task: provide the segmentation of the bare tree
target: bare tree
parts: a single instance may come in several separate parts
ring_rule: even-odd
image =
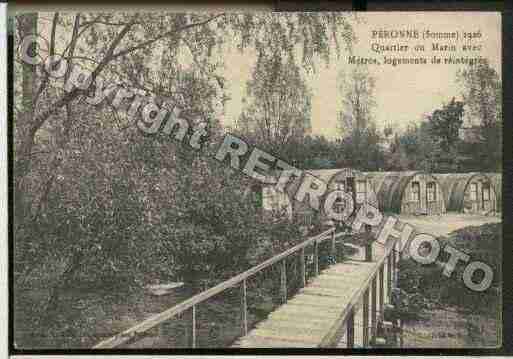
[[[284,58],[277,52],[270,55],[260,52],[251,79],[247,84],[247,95],[245,99],[246,106],[237,123],[238,130],[252,137],[259,143],[275,150],[285,145],[291,141],[303,138],[309,131],[311,127],[310,119],[311,107],[311,92],[302,77],[293,57]]]
[[[376,105],[375,98],[375,81],[374,77],[370,75],[366,69],[358,67],[348,73],[340,73],[339,78],[341,83],[340,88],[342,96],[342,109],[339,114],[339,128],[343,136],[347,136],[355,131],[359,133],[363,132],[372,124],[373,116],[372,111]]]

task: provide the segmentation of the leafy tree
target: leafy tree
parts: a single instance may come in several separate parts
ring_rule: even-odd
[[[462,117],[464,112],[463,103],[452,98],[448,104],[444,104],[441,109],[436,109],[427,119],[429,126],[429,132],[432,142],[432,148],[433,154],[436,158],[437,165],[437,169],[443,171],[457,171],[459,166],[459,149],[460,141],[459,134],[463,121]]]
[[[387,156],[387,160],[386,169],[395,171],[406,170],[423,170],[429,172],[437,172],[439,168],[436,155],[439,154],[436,143],[431,135],[430,127],[430,123],[426,121],[421,121],[420,124],[411,124],[402,134],[396,134],[389,149]]]
[[[93,88],[64,90],[69,73],[60,79],[50,78],[42,65],[26,66],[19,57],[15,59],[15,92],[14,140],[15,200],[15,304],[18,313],[28,316],[17,323],[31,323],[15,333],[23,333],[25,338],[44,338],[54,315],[62,307],[61,294],[64,290],[85,285],[93,289],[115,287],[139,287],[150,280],[170,280],[190,274],[192,284],[198,279],[219,280],[290,243],[277,241],[284,237],[298,239],[290,226],[265,225],[260,233],[256,228],[257,207],[244,202],[244,181],[230,176],[214,162],[202,159],[200,155],[165,135],[144,136],[133,123],[139,114],[127,115],[127,100],[119,107],[114,106],[114,94],[95,107],[87,102],[102,78],[105,84],[117,84],[126,89],[137,89],[145,102],[178,104],[187,115],[199,117],[208,122],[210,140],[220,139],[223,127],[211,115],[226,102],[227,94],[218,70],[223,64],[223,47],[233,44],[243,51],[249,48],[281,54],[285,57],[300,48],[304,68],[313,67],[314,57],[329,58],[330,41],[351,41],[352,33],[345,16],[337,14],[262,14],[152,13],[139,14],[75,13],[33,14],[28,26],[24,16],[16,17],[15,46],[19,45],[22,37],[35,31],[40,23],[50,24],[41,27],[49,45],[42,57],[57,53],[72,64],[92,71]],[[220,257],[233,259],[233,268],[219,262]],[[42,290],[44,295],[25,295],[32,290]],[[213,197],[211,187],[225,188]],[[86,333],[75,333],[74,337],[79,338]],[[213,151],[207,144],[204,151]]]
[[[300,68],[296,65],[294,57],[290,56],[284,60],[280,54],[276,52],[270,55],[260,52],[251,78],[247,83],[246,87],[247,95],[245,99],[245,108],[238,121],[237,126],[239,130],[254,139],[256,143],[272,151],[278,151],[289,143],[301,141],[310,130],[311,92],[306,85],[300,73]]]
[[[339,76],[341,83],[340,89],[342,100],[342,109],[339,113],[339,129],[342,135],[342,139],[340,143],[340,152],[341,156],[337,160],[337,166],[354,167],[363,170],[378,170],[384,168],[384,150],[382,144],[383,138],[375,126],[373,115],[373,111],[376,105],[375,98],[375,78],[368,72],[366,68],[358,67],[348,73],[340,73]]]
[[[341,82],[340,90],[342,95],[342,110],[339,114],[339,128],[343,135],[347,136],[354,132],[363,132],[373,123],[372,112],[376,104],[375,99],[375,78],[364,68],[358,67],[348,74],[341,73],[339,75]]]
[[[340,155],[336,163],[338,167],[353,167],[361,170],[372,171],[382,170],[385,166],[385,152],[382,143],[382,136],[375,127],[372,125],[363,130],[354,129],[349,136],[347,136],[340,142],[339,151]]]
[[[301,50],[304,67],[312,67],[315,55],[320,55],[325,60],[329,60],[331,40],[337,45],[342,41],[350,43],[353,36],[346,16],[331,13],[315,14],[276,14],[270,13],[248,14],[202,14],[198,13],[182,14],[149,13],[141,14],[86,13],[68,14],[55,13],[50,20],[51,25],[47,35],[49,46],[48,53],[41,55],[59,54],[68,60],[69,65],[77,64],[92,71],[91,79],[93,83],[101,76],[108,81],[125,84],[130,88],[144,88],[153,95],[165,96],[187,107],[180,99],[181,88],[173,82],[182,68],[179,63],[179,56],[172,56],[189,49],[193,61],[191,65],[197,77],[201,77],[218,91],[206,93],[190,91],[207,102],[214,97],[222,99],[222,78],[215,72],[223,56],[212,56],[218,47],[222,47],[228,39],[236,39],[236,45],[241,51],[250,47],[260,52],[266,51],[291,55],[299,46]],[[33,97],[25,90],[26,97],[32,99],[32,109],[21,107],[17,117],[17,129],[21,129],[16,136],[16,156],[15,161],[17,198],[29,190],[23,187],[23,179],[32,169],[33,155],[39,145],[41,129],[48,123],[52,124],[66,107],[90,94],[86,89],[74,88],[68,92],[64,91],[61,82],[52,80],[41,65],[36,67],[35,85],[38,89]],[[162,48],[167,49],[166,57],[162,64],[170,73],[161,80],[154,76],[152,59],[158,53],[162,54]],[[18,36],[16,44],[20,44],[21,36]]]
[[[298,168],[307,169],[321,169],[334,168],[337,160],[341,155],[339,145],[335,141],[326,139],[324,136],[306,136],[306,137],[294,140],[279,149],[278,153],[290,163]]]
[[[484,62],[468,68],[458,73],[458,79],[463,88],[462,94],[469,118],[473,120],[474,123],[478,123],[479,134],[480,140],[478,144],[473,144],[466,148],[474,157],[477,167],[483,170],[489,170],[493,171],[500,170],[502,165],[502,86],[500,78],[495,69],[490,66],[488,62]]]
[[[428,122],[430,123],[430,132],[432,135],[438,142],[443,151],[449,151],[453,149],[459,140],[459,131],[463,122],[462,115],[463,117],[463,102],[454,100],[456,99],[452,97],[451,101],[440,109],[435,110],[428,118]]]

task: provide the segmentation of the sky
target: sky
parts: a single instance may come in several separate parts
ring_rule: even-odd
[[[481,56],[488,59],[493,67],[501,74],[501,27],[500,14],[491,12],[394,12],[359,13],[359,23],[352,23],[357,40],[353,47],[353,55],[365,57],[373,56],[381,61],[384,56],[371,51],[371,43],[409,45],[410,49],[419,42],[424,44],[426,50],[421,53],[410,50],[398,53],[387,53],[386,56],[403,57],[423,56],[429,60],[427,65],[369,65],[368,70],[376,77],[376,106],[374,116],[378,129],[390,123],[396,131],[402,131],[411,123],[419,123],[424,116],[449,101],[452,97],[461,98],[461,88],[456,81],[456,72],[466,65],[431,64],[429,61],[434,54],[444,57],[450,56],[457,57],[472,57]],[[348,63],[348,52],[342,52],[338,61],[335,56],[329,67],[320,62],[315,74],[305,76],[306,83],[312,90],[312,133],[334,138],[340,135],[337,129],[337,114],[341,109],[340,83],[338,75],[341,70],[347,72],[356,66]],[[228,79],[226,84],[231,99],[227,104],[221,120],[225,125],[231,125],[241,112],[245,86],[255,62],[255,55],[247,52],[240,54],[236,51],[226,52],[224,76]],[[415,28],[421,32],[427,29],[432,32],[459,32],[459,37],[465,32],[474,33],[480,31],[482,37],[471,40],[409,40],[371,39],[372,30],[402,30]],[[432,42],[457,45],[457,51],[440,53],[432,50]],[[461,46],[467,43],[482,44],[481,51],[462,51]]]
[[[374,57],[381,61],[384,56],[371,51],[371,44],[376,43],[383,45],[392,44],[409,45],[410,51],[398,53],[386,53],[387,56],[405,57],[422,56],[429,60],[435,53],[431,48],[433,41],[443,44],[455,44],[459,46],[455,52],[436,53],[441,57],[449,55],[454,57],[463,56],[471,57],[480,56],[488,59],[501,76],[501,22],[500,13],[488,12],[366,12],[357,14],[358,20],[351,20],[357,41],[353,44],[352,55],[364,57]],[[456,72],[466,65],[437,65],[429,63],[425,65],[369,65],[368,70],[376,79],[375,94],[376,106],[373,113],[376,125],[380,130],[386,125],[391,125],[398,132],[402,131],[411,123],[419,123],[425,115],[440,107],[454,97],[461,97],[461,88],[456,81]],[[315,73],[304,74],[305,80],[313,95],[311,116],[312,134],[325,136],[332,139],[341,136],[338,130],[337,115],[341,109],[340,72],[349,72],[357,66],[348,63],[349,52],[342,50],[339,59],[333,52],[329,67],[322,62],[318,62]],[[224,109],[217,114],[221,122],[227,126],[233,125],[243,109],[242,101],[246,90],[246,83],[249,79],[256,60],[256,53],[247,49],[242,54],[234,48],[224,48],[223,53],[225,68],[218,73],[226,78],[225,88],[230,98]],[[472,40],[474,44],[482,45],[481,51],[462,51],[461,45],[470,41],[438,40],[408,40],[372,39],[372,30],[428,30],[434,32],[481,32],[481,38]],[[419,53],[410,49],[419,42],[425,45],[426,51]],[[49,20],[40,22],[40,31],[49,31]],[[159,58],[155,57],[155,63],[159,63]]]

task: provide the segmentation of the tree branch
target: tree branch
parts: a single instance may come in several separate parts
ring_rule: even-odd
[[[136,46],[120,51],[112,56],[113,59],[125,55],[129,53],[146,47],[160,40],[176,33],[182,31],[195,27],[205,25],[218,18],[225,15],[224,13],[213,16],[205,21],[189,24],[172,30],[161,35],[153,39],[145,41]]]
[[[52,25],[50,42],[49,55],[52,56],[54,55],[55,47],[55,38],[56,28],[58,20],[59,14],[57,11],[54,15]],[[49,75],[48,72],[44,71],[45,75],[36,93],[34,100],[34,104],[36,104],[41,94],[46,86],[48,82]]]
[[[78,31],[80,24],[80,14],[76,14],[75,18],[72,36],[69,49],[69,56],[72,58],[74,54],[78,37]],[[72,66],[71,58],[69,62],[68,60],[68,64],[64,78],[64,82],[65,84],[68,80],[71,72]]]

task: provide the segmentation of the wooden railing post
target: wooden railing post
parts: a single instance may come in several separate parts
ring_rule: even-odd
[[[282,303],[286,303],[287,299],[287,292],[286,265],[286,261],[284,258],[281,262],[280,266],[281,270],[280,292],[281,292]]]
[[[301,287],[305,287],[306,285],[306,270],[305,255],[305,251],[304,247],[300,249],[300,281]]]
[[[392,264],[393,262],[392,269],[392,280],[393,286],[396,286],[397,280],[397,258],[395,248],[396,247],[395,244],[394,245],[392,248]]]
[[[319,273],[319,263],[318,248],[318,244],[317,240],[315,240],[313,245],[314,245],[313,255],[314,267],[314,276],[317,276]]]
[[[196,307],[194,304],[192,307],[192,348],[196,348]]]
[[[372,279],[371,292],[371,341],[373,340],[376,334],[377,322],[377,276],[376,276]]]
[[[380,308],[379,313],[380,311],[380,316],[382,316],[384,308],[384,263],[383,261],[379,270],[379,290],[380,304]]]
[[[364,293],[363,296],[362,310],[363,318],[363,328],[362,326],[363,334],[363,347],[366,348],[369,346],[369,289],[367,288]]]
[[[331,237],[331,248],[330,253],[334,261],[336,262],[336,253],[337,255],[336,248],[336,241],[335,243],[336,238],[335,234],[335,230],[333,230]]]
[[[246,280],[244,279],[241,284],[241,323],[242,331],[244,336],[247,335],[248,331],[247,320],[247,297],[246,284]]]
[[[392,256],[390,252],[387,257],[387,303],[390,303],[391,298],[392,280]]]
[[[353,348],[354,346],[354,308],[351,308],[350,312],[348,314],[346,327],[347,347],[349,348]]]

